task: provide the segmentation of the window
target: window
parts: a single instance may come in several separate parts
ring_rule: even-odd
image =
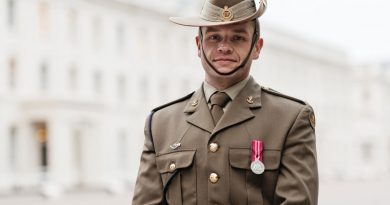
[[[124,99],[126,98],[126,90],[127,90],[126,88],[127,84],[125,76],[121,75],[119,76],[118,77],[117,83],[118,85],[118,98],[123,100]]]
[[[388,151],[388,169],[390,173],[390,136],[388,136],[389,141],[388,142],[387,153]]]
[[[388,136],[388,140],[389,139],[387,151],[388,151],[388,170],[390,174],[390,136]]]
[[[93,78],[94,78],[94,89],[96,93],[100,93],[102,90],[102,75],[100,71],[95,71]]]
[[[78,14],[76,10],[74,9],[70,9],[69,12],[69,30],[70,38],[73,43],[77,41],[78,27]]]
[[[15,0],[7,0],[7,19],[9,27],[12,28],[14,26],[15,22]]]
[[[16,159],[17,147],[17,138],[16,140],[17,134],[17,128],[13,126],[11,126],[9,130],[9,167],[11,171],[15,171],[16,169],[16,165],[17,157]]]
[[[363,102],[370,103],[371,99],[371,97],[372,97],[368,86],[364,86],[362,90],[362,98]]]
[[[48,68],[46,64],[44,63],[43,63],[40,68],[39,77],[39,86],[42,91],[47,90],[48,86]]]
[[[99,48],[101,44],[102,36],[102,22],[100,17],[96,17],[93,19],[92,26],[92,30],[93,32],[91,33],[93,41],[92,44],[93,44],[93,48]]]
[[[83,163],[82,158],[83,160],[82,152],[83,148],[82,139],[82,131],[79,129],[74,129],[73,132],[73,149],[74,147],[72,154],[73,152],[73,157],[74,167],[76,171],[76,172],[80,173],[83,169]]]
[[[78,77],[76,68],[73,66],[72,66],[69,71],[68,76],[69,79],[68,80],[70,90],[76,90],[78,87],[78,81],[77,79]]]
[[[373,156],[372,155],[373,148],[371,143],[366,142],[361,145],[361,150],[362,158],[364,162],[368,162],[369,163],[372,159]]]
[[[43,1],[40,1],[38,5],[38,24],[40,31],[44,34],[48,32],[49,28],[49,10],[48,3]]]
[[[146,28],[142,27],[143,28],[139,28],[137,34],[138,38],[139,39],[135,41],[137,49],[138,57],[141,59],[143,59],[147,57],[148,56],[148,52],[149,48],[150,40],[148,36],[149,34],[148,30]]]
[[[118,150],[118,157],[117,155],[118,162],[117,166],[119,170],[123,171],[124,170],[125,170],[127,162],[127,155],[128,157],[127,148],[127,135],[125,131],[123,129],[119,134],[119,138],[117,142],[118,142],[116,149]]]
[[[125,29],[123,25],[124,24],[118,24],[116,30],[116,34],[117,48],[119,52],[123,51],[125,44]]]
[[[16,86],[16,62],[15,58],[10,58],[8,64],[9,64],[8,69],[8,85],[11,90],[15,88]]]

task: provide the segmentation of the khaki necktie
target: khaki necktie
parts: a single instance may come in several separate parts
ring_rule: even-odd
[[[210,99],[211,107],[211,114],[213,118],[214,122],[215,126],[222,116],[224,112],[223,111],[223,107],[228,103],[230,99],[228,95],[224,92],[217,92],[213,94]]]

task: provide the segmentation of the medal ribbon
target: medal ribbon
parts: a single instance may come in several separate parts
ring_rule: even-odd
[[[258,140],[252,140],[252,153],[251,160],[254,161],[257,159],[258,160],[262,162],[263,160],[263,142]]]

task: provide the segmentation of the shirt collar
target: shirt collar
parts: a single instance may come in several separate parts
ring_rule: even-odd
[[[249,80],[250,79],[250,75],[248,75],[245,79],[226,89],[221,91],[221,92],[225,92],[233,101],[235,98],[245,86]],[[205,81],[204,80],[203,86],[204,94],[207,101],[208,102],[209,102],[211,95],[218,91],[217,89]]]

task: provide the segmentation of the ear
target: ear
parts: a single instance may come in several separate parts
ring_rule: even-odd
[[[195,39],[198,51],[198,57],[201,57],[201,43],[200,45],[201,41],[200,43],[200,37],[198,36],[196,36]]]
[[[252,57],[254,60],[258,59],[264,42],[262,38],[259,38],[255,45],[254,52],[252,53]]]

